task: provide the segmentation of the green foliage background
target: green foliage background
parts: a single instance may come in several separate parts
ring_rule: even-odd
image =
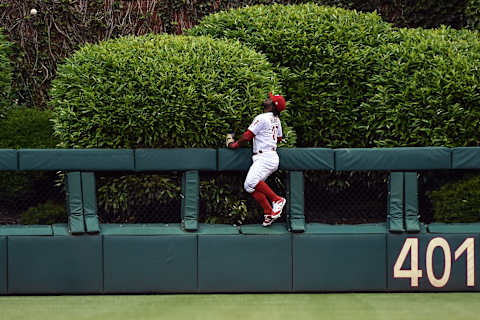
[[[442,28],[437,30],[411,29],[397,29],[385,22],[377,14],[366,14],[348,10],[307,4],[295,6],[254,6],[215,14],[207,17],[188,33],[194,35],[208,35],[221,39],[236,39],[261,52],[265,53],[278,70],[290,105],[290,111],[295,122],[291,122],[298,135],[298,146],[333,147],[457,146],[474,146],[480,144],[480,134],[477,129],[480,117],[480,80],[477,69],[480,64],[480,42],[477,33]]]
[[[6,36],[3,33],[3,31],[0,27],[0,120],[4,117],[7,109],[12,103],[11,83],[12,81],[12,67],[10,63],[11,48],[11,44],[7,40]]]
[[[61,190],[55,186],[55,181],[56,177],[55,172],[37,171],[33,172],[19,171],[17,172],[0,172],[0,197],[1,201],[0,206],[0,223],[19,223],[21,219],[20,214],[23,210],[27,210],[30,206],[35,207],[46,196],[51,195],[55,195],[56,200],[61,197]],[[35,149],[44,148],[55,148],[59,140],[53,135],[53,125],[50,120],[52,116],[52,112],[26,108],[12,108],[7,111],[6,117],[0,120],[0,149],[10,149],[31,148]],[[64,207],[64,200],[60,203]]]

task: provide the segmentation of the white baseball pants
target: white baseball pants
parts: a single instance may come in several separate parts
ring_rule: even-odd
[[[249,193],[253,193],[257,184],[261,181],[265,181],[268,177],[278,169],[279,163],[279,159],[278,155],[276,151],[270,151],[261,153],[252,156],[253,163],[250,168],[244,183],[244,189]]]

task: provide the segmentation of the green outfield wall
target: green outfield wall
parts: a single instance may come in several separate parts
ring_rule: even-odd
[[[36,294],[172,293],[217,292],[262,292],[479,291],[479,246],[480,224],[421,224],[418,220],[418,184],[417,171],[430,169],[441,170],[463,169],[480,170],[480,148],[305,149],[279,149],[281,168],[288,171],[287,193],[289,198],[286,224],[277,223],[268,228],[257,225],[213,225],[198,223],[199,171],[245,171],[250,166],[250,150],[203,149],[133,150],[0,150],[0,171],[30,170],[62,170],[68,173],[67,195],[68,223],[36,226],[0,225],[0,295]],[[99,224],[97,215],[95,187],[95,171],[178,171],[182,173],[182,224]],[[352,225],[330,225],[304,222],[303,175],[304,170],[339,170],[343,171],[376,170],[390,172],[388,206],[385,223]]]

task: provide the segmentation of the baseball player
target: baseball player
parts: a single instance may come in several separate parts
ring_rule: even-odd
[[[227,136],[226,144],[229,149],[237,149],[240,145],[244,145],[253,139],[253,163],[249,169],[244,185],[245,190],[253,196],[263,209],[264,213],[263,227],[270,226],[275,220],[279,218],[286,203],[286,199],[277,195],[264,181],[279,168],[279,158],[276,151],[278,142],[282,140],[282,128],[279,116],[281,111],[285,110],[286,106],[286,102],[282,95],[273,95],[269,92],[269,99],[265,99],[262,104],[264,108],[264,113],[256,116],[246,132],[236,142],[231,135]]]

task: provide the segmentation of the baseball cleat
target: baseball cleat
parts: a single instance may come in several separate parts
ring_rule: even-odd
[[[281,214],[281,211],[276,214],[268,215],[263,216],[265,217],[263,224],[264,227],[270,226],[276,219],[280,218]]]
[[[286,199],[282,197],[281,199],[272,203],[272,209],[273,213],[272,217],[279,215],[278,216],[277,218],[281,216],[280,215],[286,203]]]
[[[274,221],[274,219],[270,218],[273,216],[269,215],[265,215],[264,217],[264,221],[262,225],[265,227],[270,226]]]

